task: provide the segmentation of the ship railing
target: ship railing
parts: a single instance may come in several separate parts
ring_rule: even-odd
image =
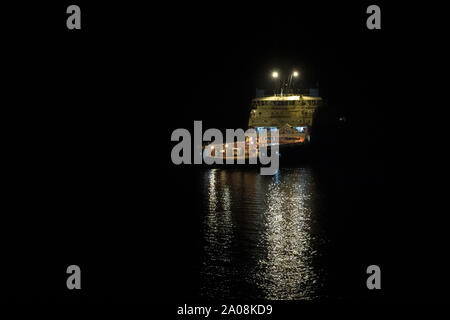
[[[298,89],[296,90],[291,90],[287,92],[283,93],[278,93],[266,95],[263,95],[266,97],[271,96],[275,96],[280,97],[294,95],[310,95],[311,92],[310,89]]]

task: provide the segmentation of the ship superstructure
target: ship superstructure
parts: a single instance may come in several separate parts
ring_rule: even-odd
[[[271,96],[252,99],[251,109],[248,126],[257,130],[266,129],[270,131],[279,130],[280,138],[280,143],[287,142],[300,142],[309,141],[309,135],[314,113],[316,109],[322,102],[322,98],[318,97],[299,94],[276,94]]]
[[[252,128],[263,128],[270,129],[277,128],[279,129],[287,125],[294,127],[310,127],[312,124],[313,115],[315,110],[322,102],[322,98],[303,95],[287,94],[289,95],[276,95],[265,97],[252,99],[252,109],[250,113],[248,126]]]

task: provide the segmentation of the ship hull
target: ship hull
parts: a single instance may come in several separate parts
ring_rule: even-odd
[[[308,162],[311,158],[311,145],[308,143],[293,143],[291,144],[280,144],[278,147],[278,157],[280,166],[290,166],[302,164]],[[244,159],[242,157],[240,160],[245,160],[245,163],[238,163],[236,158],[233,159],[235,163],[226,163],[226,159],[223,159],[223,163],[203,164],[207,167],[217,168],[236,167],[254,167],[269,166],[269,164],[262,164],[258,158],[251,159],[257,163],[250,163],[250,160],[247,155]],[[273,148],[268,147],[268,154],[271,154]]]

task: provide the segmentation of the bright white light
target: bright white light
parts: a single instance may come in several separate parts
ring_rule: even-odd
[[[279,75],[278,72],[274,71],[272,74],[273,79],[274,78],[278,78]]]
[[[294,77],[298,77],[299,73],[296,71],[294,71],[293,74]]]
[[[214,148],[214,146],[210,146],[212,147],[209,149],[213,150]]]
[[[228,146],[228,144],[225,144],[226,149]]]

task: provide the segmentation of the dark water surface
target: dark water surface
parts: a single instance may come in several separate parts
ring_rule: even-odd
[[[211,169],[201,172],[202,223],[202,243],[201,282],[200,291],[202,297],[223,299],[236,298],[289,299],[315,299],[326,295],[327,275],[324,256],[328,242],[327,235],[321,224],[323,213],[327,199],[312,168],[282,168],[275,176],[261,176],[258,169]]]

